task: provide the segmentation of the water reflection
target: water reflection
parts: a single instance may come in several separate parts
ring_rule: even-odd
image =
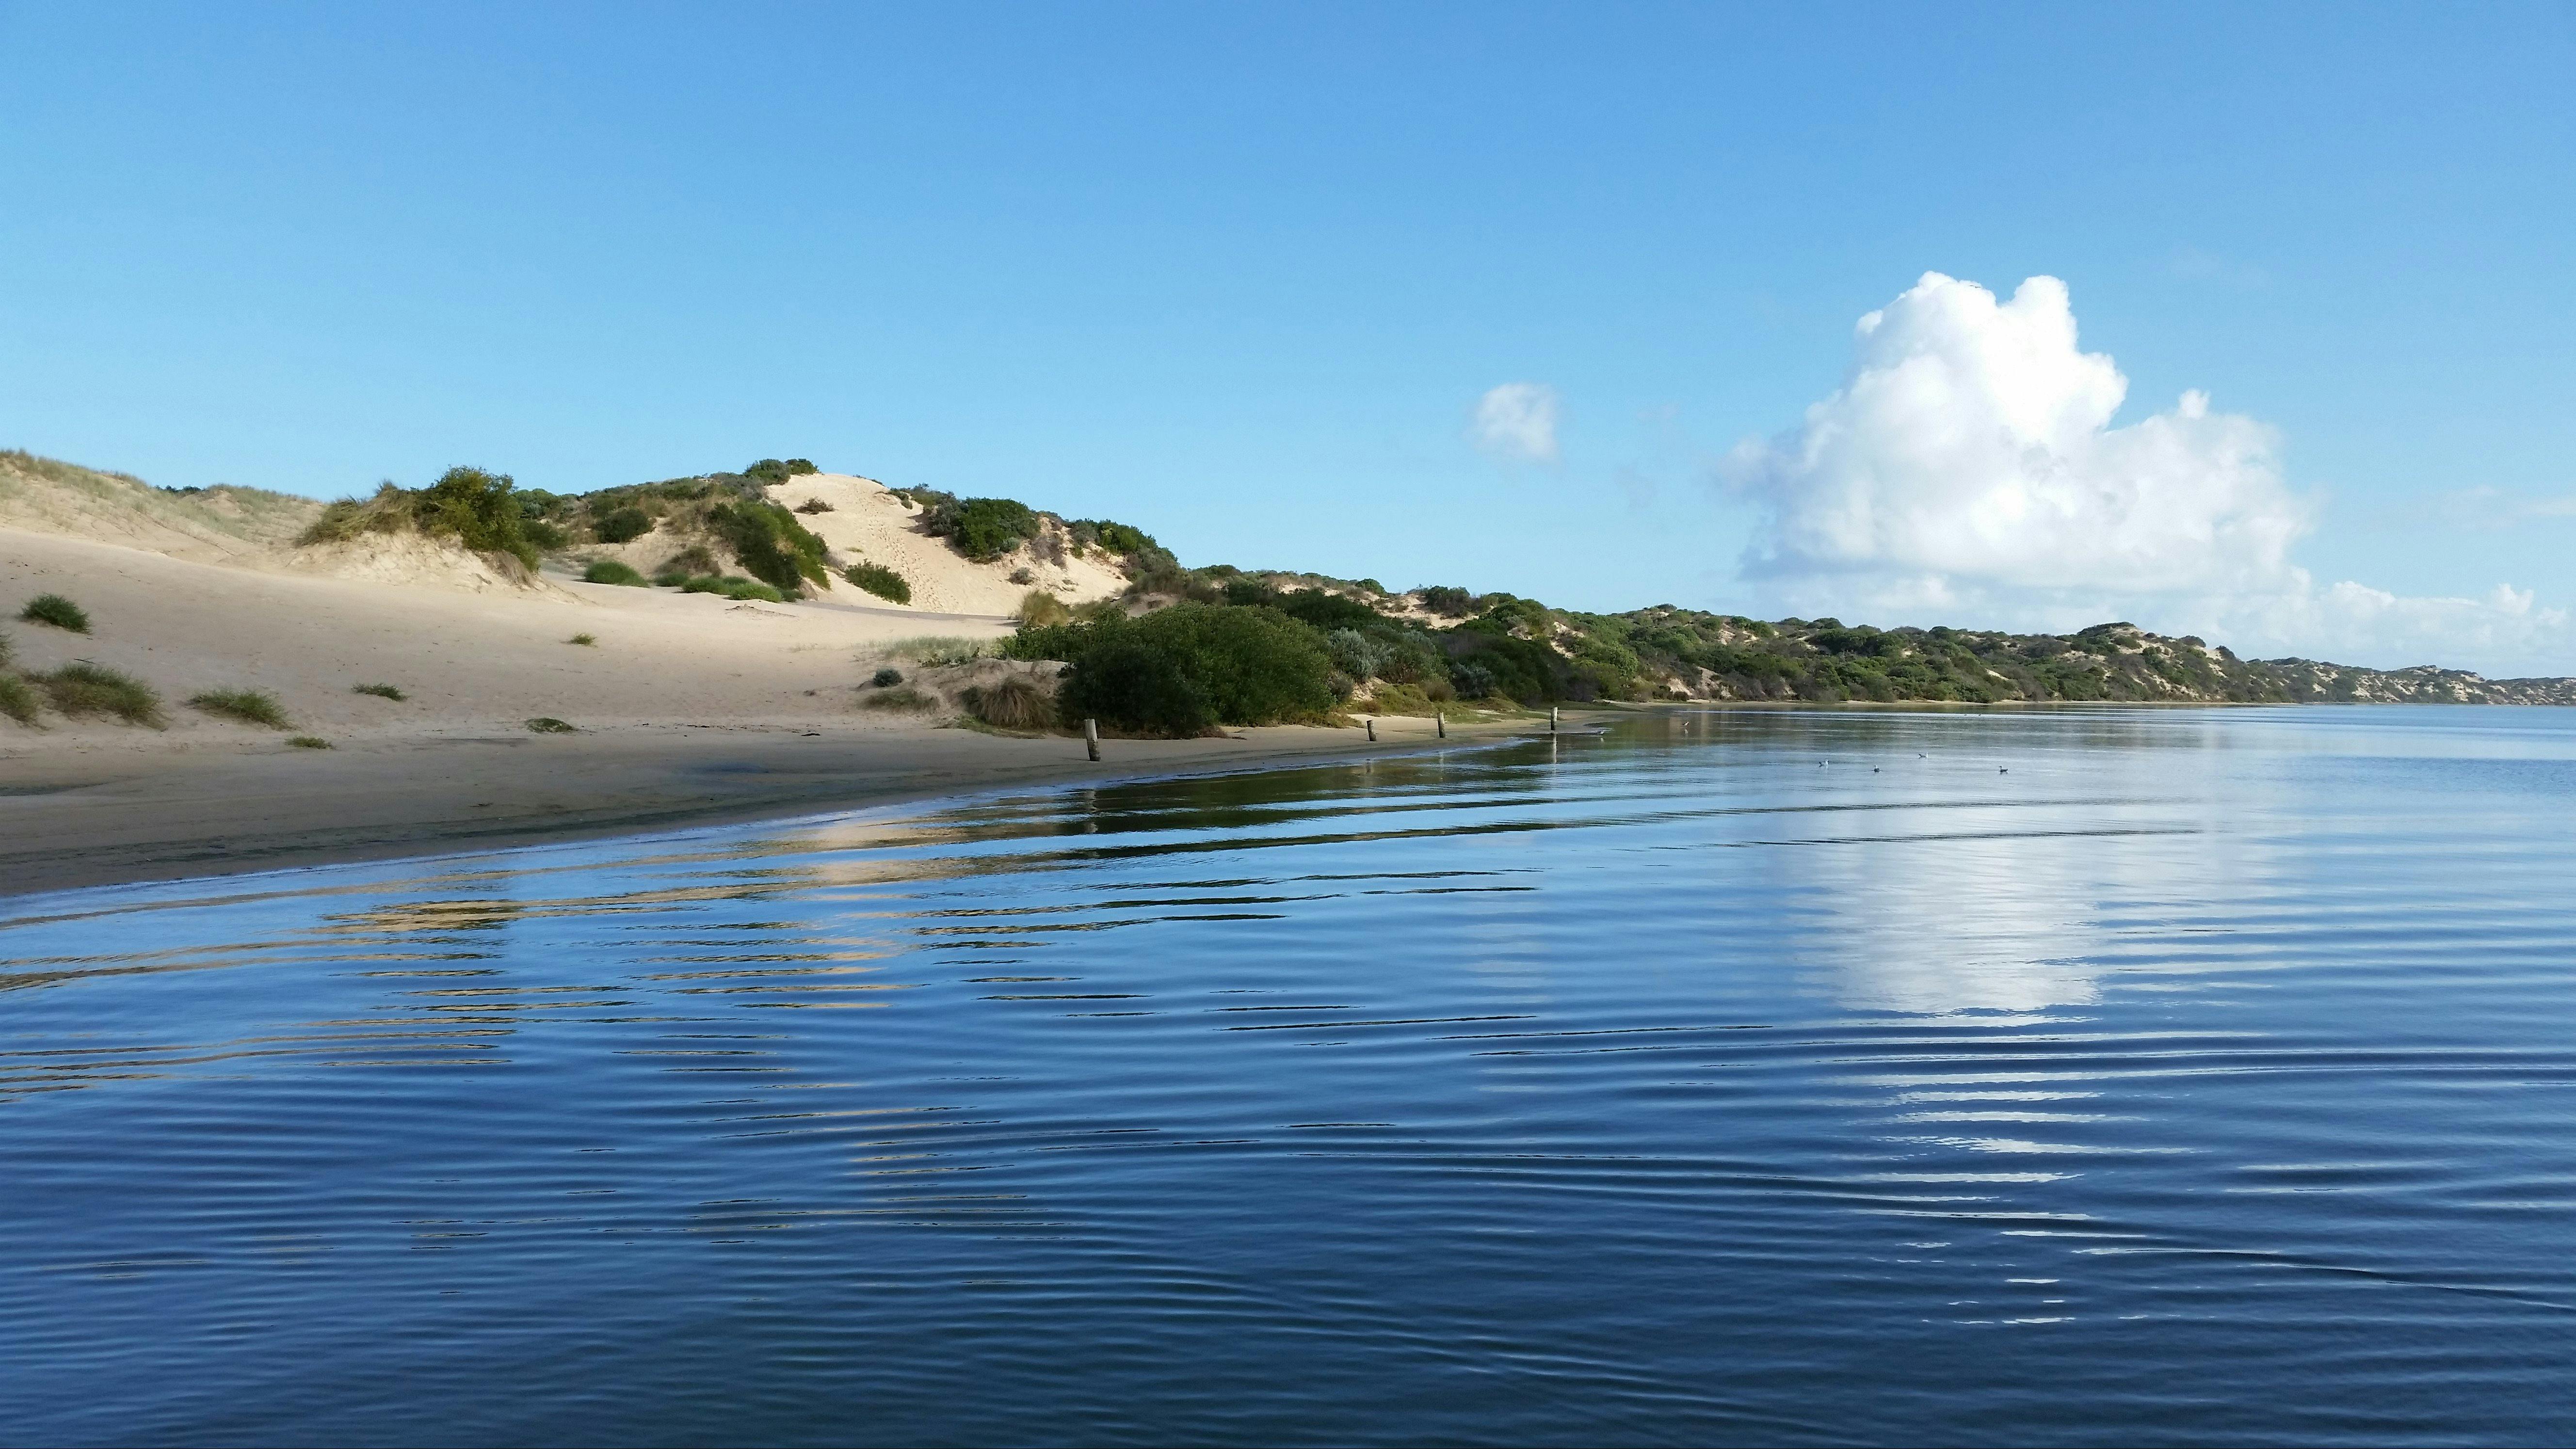
[[[1605,735],[1205,780],[1131,783],[628,843],[44,898],[0,906],[0,1129],[15,1209],[0,1357],[27,1438],[850,1440],[1997,1439],[2527,1437],[2565,1412],[2570,1325],[2568,972],[2569,730],[2552,716],[2433,712],[1747,713],[1646,716]]]

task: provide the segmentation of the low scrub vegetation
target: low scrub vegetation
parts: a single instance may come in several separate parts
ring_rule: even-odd
[[[560,547],[565,535],[540,514],[533,516],[517,495],[512,477],[462,465],[448,470],[426,489],[407,490],[387,481],[372,498],[334,501],[297,541],[309,545],[354,539],[369,533],[413,532],[435,538],[451,538],[468,550],[513,558],[531,571],[540,563],[540,538],[531,535],[531,524],[544,525],[537,531]]]
[[[1021,631],[1008,644],[1014,658],[1063,660],[1071,666],[1060,695],[1066,718],[1091,717],[1129,733],[1190,736],[1221,723],[1250,725],[1325,718],[1337,702],[1334,665],[1319,632],[1272,607],[1185,603],[1133,620],[1120,615]]]
[[[784,507],[764,502],[744,501],[720,505],[706,514],[708,525],[726,542],[745,571],[785,596],[802,594],[804,584],[828,585],[829,575],[823,563],[825,545]]]
[[[1005,641],[947,636],[922,636],[897,641],[886,646],[885,652],[894,658],[903,659],[928,667],[950,666],[1003,655]]]
[[[75,633],[90,633],[90,622],[84,610],[74,602],[60,594],[47,592],[34,597],[21,610],[19,618],[24,621],[41,624]]]
[[[810,461],[802,458],[786,459],[763,458],[744,468],[744,476],[764,486],[775,486],[784,482],[790,477],[813,474],[821,471]]]
[[[714,594],[732,600],[756,600],[776,603],[785,601],[785,596],[777,589],[765,583],[737,576],[703,576],[681,580],[678,585],[682,593]]]
[[[275,697],[265,692],[251,689],[205,691],[191,697],[187,702],[191,707],[205,713],[275,729],[286,729],[289,723],[282,707]]]
[[[908,581],[893,569],[873,563],[859,562],[845,568],[843,576],[849,583],[877,597],[899,604],[909,604],[913,595]]]
[[[289,746],[294,748],[316,750],[326,750],[334,748],[332,742],[320,737],[309,735],[296,735],[286,740]]]
[[[407,697],[403,690],[389,684],[360,684],[352,687],[352,692],[356,694],[377,697],[392,701],[404,701]]]
[[[21,725],[32,726],[38,723],[39,702],[36,690],[27,680],[12,672],[0,668],[0,715],[4,715]]]
[[[566,642],[572,645],[588,647],[595,647],[598,642],[595,635],[584,632],[571,636]]]
[[[906,497],[925,506],[927,531],[948,541],[955,550],[971,561],[984,562],[1002,557],[1036,535],[1041,527],[1041,515],[1016,500],[992,498],[959,499],[933,490],[909,490]]]
[[[1033,589],[1024,596],[1016,611],[1017,621],[1023,628],[1042,628],[1064,623],[1072,619],[1072,612],[1060,599],[1045,590]]]
[[[808,499],[796,507],[795,512],[805,515],[817,515],[835,511],[834,505],[818,497]]]
[[[938,701],[913,686],[903,685],[873,692],[862,697],[859,701],[860,708],[875,710],[923,711],[936,708]]]
[[[86,662],[76,662],[46,674],[33,677],[58,712],[71,717],[110,715],[125,722],[158,729],[166,726],[158,694],[144,683],[118,671]]]
[[[1001,729],[1017,731],[1043,730],[1057,723],[1056,699],[1032,680],[1015,676],[965,690],[962,698],[969,715],[983,723]]]
[[[576,727],[560,719],[552,717],[530,717],[523,722],[528,731],[543,734],[566,734],[578,732]]]
[[[632,566],[621,561],[612,559],[602,559],[590,563],[582,575],[584,581],[597,584],[636,587],[644,587],[648,582],[643,574]]]
[[[870,684],[875,687],[886,688],[902,684],[905,678],[900,671],[891,667],[881,667],[871,676]]]
[[[641,508],[630,504],[609,510],[595,521],[592,527],[596,537],[601,543],[622,544],[643,536],[653,529],[656,520]]]

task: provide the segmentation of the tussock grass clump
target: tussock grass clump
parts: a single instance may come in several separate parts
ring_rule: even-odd
[[[870,682],[873,687],[887,688],[904,683],[904,677],[900,671],[891,667],[883,667],[874,672]]]
[[[565,642],[573,645],[589,647],[595,647],[597,643],[596,636],[583,631],[572,636]]]
[[[299,735],[288,738],[287,744],[292,747],[302,749],[327,750],[335,747],[329,740],[309,735]]]
[[[36,678],[57,711],[75,717],[108,714],[129,723],[160,729],[166,725],[157,693],[145,684],[115,670],[85,662],[77,662]]]
[[[377,697],[398,702],[407,698],[401,689],[388,684],[359,684],[352,687],[352,693]]]
[[[276,729],[288,728],[288,721],[280,704],[273,696],[259,690],[239,689],[206,691],[193,696],[186,703],[203,712]]]
[[[549,717],[533,717],[524,721],[525,727],[532,732],[544,734],[564,734],[578,732],[577,727],[557,718]]]
[[[59,594],[45,592],[30,600],[18,615],[24,621],[42,624],[76,633],[86,634],[90,632],[90,622],[84,610],[74,602]]]
[[[618,560],[604,559],[591,562],[582,575],[583,581],[598,584],[637,587],[645,586],[647,581],[642,573],[630,565]]]
[[[815,515],[836,511],[833,504],[820,498],[811,498],[796,507],[795,511],[800,514]]]
[[[735,600],[756,600],[778,603],[785,603],[785,596],[777,589],[767,584],[737,576],[702,576],[684,580],[679,586],[682,593],[708,593]]]
[[[908,581],[891,568],[861,561],[844,569],[843,576],[848,582],[873,595],[898,604],[909,604],[912,594]]]
[[[36,690],[23,678],[13,673],[0,670],[0,715],[5,715],[21,725],[36,725],[39,702]]]
[[[936,708],[938,701],[913,686],[905,685],[881,690],[861,698],[859,705],[863,709],[921,711]]]
[[[927,667],[940,667],[967,663],[979,659],[1000,656],[1000,641],[975,639],[952,636],[921,636],[897,641],[887,646],[886,653],[896,658],[908,660]]]
[[[963,697],[969,713],[977,720],[1000,729],[1026,731],[1043,729],[1053,725],[1057,718],[1056,704],[1052,695],[1027,678],[1012,677],[966,691]]]
[[[1071,619],[1073,613],[1062,601],[1043,589],[1032,589],[1023,598],[1016,612],[1017,622],[1025,628],[1040,628],[1063,623]]]

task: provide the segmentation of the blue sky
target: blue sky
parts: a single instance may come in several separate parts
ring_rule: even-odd
[[[562,491],[740,465],[762,454],[1145,525],[1189,560],[1512,590],[1587,609],[1664,603],[1908,622],[2025,622],[2098,607],[2224,639],[2230,626],[2376,664],[2435,649],[2490,670],[2576,672],[2567,548],[2576,537],[2576,420],[2568,342],[2576,312],[2576,8],[1718,6],[84,6],[1,3],[0,442],[178,485],[231,481],[330,496],[471,461]],[[2027,276],[2062,279],[2087,352],[2109,353],[2130,385],[2111,429],[2170,411],[2187,388],[2272,431],[2276,481],[2305,508],[2304,534],[2239,588],[2065,590],[2008,570],[1908,592],[1918,558],[1882,538],[1787,582],[1742,566],[1837,481],[1729,469],[1745,439],[1780,439],[1854,375],[1854,324],[1931,271],[2011,295]],[[2408,631],[2291,602],[2284,566],[2412,601],[2530,591],[2521,625],[2419,612]],[[1545,388],[1558,409],[1552,460],[1476,446],[1478,400],[1511,382]]]

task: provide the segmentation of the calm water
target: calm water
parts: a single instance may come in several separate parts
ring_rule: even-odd
[[[2576,712],[2394,709],[2020,714],[1699,714],[1626,723],[1607,736],[1208,780],[1086,789],[610,844],[0,902],[0,1437],[10,1442],[2217,1442],[2564,1441],[2576,1408]]]

